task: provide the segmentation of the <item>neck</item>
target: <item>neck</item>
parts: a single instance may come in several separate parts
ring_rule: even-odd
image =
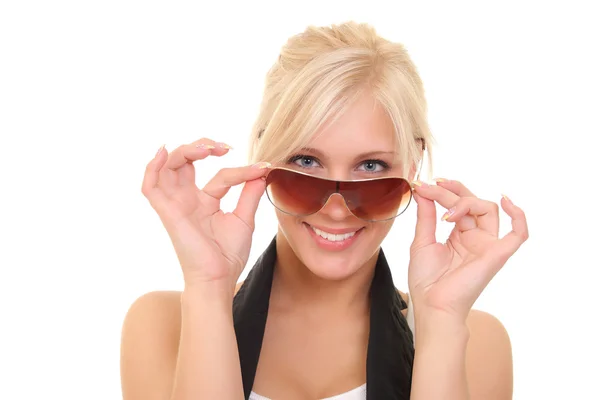
[[[369,309],[369,292],[379,251],[375,252],[373,256],[360,268],[353,274],[341,280],[330,280],[321,278],[310,271],[296,255],[284,235],[279,230],[276,240],[277,259],[275,267],[271,297],[272,304],[284,310],[295,310],[310,309],[311,313],[318,310],[328,313],[332,312],[356,311],[368,313]]]

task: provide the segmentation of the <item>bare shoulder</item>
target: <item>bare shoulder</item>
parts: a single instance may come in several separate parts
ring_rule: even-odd
[[[467,319],[467,325],[470,333],[466,357],[466,365],[471,399],[511,399],[513,390],[513,370],[512,347],[508,332],[502,322],[492,314],[479,310],[471,310]],[[399,295],[408,303],[409,299],[408,294],[398,290]],[[402,310],[405,315],[407,310]]]
[[[500,320],[491,314],[480,310],[472,310],[467,319],[467,323],[470,333],[468,350],[472,352],[471,357],[481,356],[478,358],[485,358],[493,355],[495,360],[500,361],[508,361],[511,356],[511,344],[508,332]]]
[[[179,338],[181,319],[181,291],[154,291],[145,294],[135,300],[128,310],[124,321],[122,334],[124,339],[134,338],[139,339],[139,335],[149,336],[149,334],[162,341],[159,343],[173,343],[177,344]],[[235,292],[236,294],[243,282],[236,284]]]
[[[123,324],[121,338],[121,356],[120,360],[122,393],[124,399],[164,399],[170,397],[173,382],[172,378],[176,364],[181,320],[180,311],[180,292],[170,291],[158,291],[145,294],[134,301],[127,312]]]
[[[127,311],[123,324],[121,338],[121,362],[120,360],[122,390],[124,399],[136,399],[155,400],[169,398],[172,390],[174,372],[176,367],[181,329],[181,291],[153,291],[145,294],[136,299]],[[236,292],[242,284],[236,285]]]
[[[471,340],[475,340],[480,339],[480,336],[486,336],[490,339],[504,341],[509,340],[508,333],[501,321],[493,315],[484,311],[473,309],[468,315],[467,322],[471,335]]]
[[[159,336],[163,339],[169,338],[175,334],[178,334],[178,327],[181,321],[180,308],[181,291],[153,291],[145,294],[135,300],[128,310],[124,320],[122,333],[123,339],[128,339],[134,336],[139,339],[138,335],[148,337],[149,330],[154,336]]]
[[[470,333],[467,351],[466,364],[470,391],[472,399],[512,399],[513,383],[513,372],[512,347],[508,333],[504,326],[498,318],[484,311],[472,310],[468,316],[467,323]]]

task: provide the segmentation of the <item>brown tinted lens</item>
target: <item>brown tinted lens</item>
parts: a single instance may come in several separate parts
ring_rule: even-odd
[[[389,219],[395,217],[405,211],[410,201],[412,194],[410,184],[406,180],[399,178],[387,178],[375,180],[358,182],[341,182],[339,192],[344,197],[349,208],[353,214],[360,218],[371,221],[377,221]]]
[[[283,212],[296,215],[308,215],[319,211],[325,203],[331,194],[335,192],[335,182],[325,180],[282,169],[275,169],[269,172],[266,182],[267,186],[267,194],[269,199],[274,206]]]

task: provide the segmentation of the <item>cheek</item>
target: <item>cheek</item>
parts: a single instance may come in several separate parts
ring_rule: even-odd
[[[371,234],[374,242],[377,242],[377,245],[381,244],[381,243],[387,235],[391,229],[393,225],[394,220],[390,220],[392,221],[388,221],[373,223],[370,227]]]
[[[294,234],[301,226],[300,221],[295,217],[291,215],[282,212],[276,209],[276,215],[280,228],[285,235],[287,237]]]

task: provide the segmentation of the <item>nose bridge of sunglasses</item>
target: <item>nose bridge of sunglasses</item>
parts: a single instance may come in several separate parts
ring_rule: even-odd
[[[347,203],[349,201],[342,194],[337,191],[329,195],[322,207],[320,211],[322,212],[335,211],[342,209],[347,213],[352,213]]]

